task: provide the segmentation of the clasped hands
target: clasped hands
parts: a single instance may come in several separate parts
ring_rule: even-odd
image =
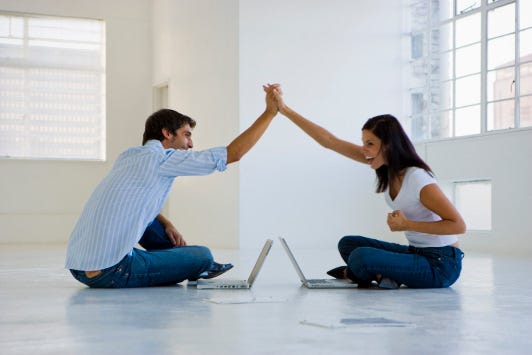
[[[282,99],[282,93],[280,84],[271,84],[263,85],[263,89],[266,93],[266,98],[267,110],[271,111],[278,112],[284,113],[282,112],[287,108]]]

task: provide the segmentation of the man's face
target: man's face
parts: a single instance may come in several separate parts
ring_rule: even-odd
[[[186,124],[177,130],[172,134],[166,130],[163,130],[163,134],[165,135],[165,139],[161,142],[164,148],[167,149],[171,148],[181,150],[187,150],[193,148],[192,134],[192,130],[189,124]]]

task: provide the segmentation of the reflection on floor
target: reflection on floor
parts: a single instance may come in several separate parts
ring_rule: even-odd
[[[529,280],[532,259],[466,254],[462,278],[452,288],[421,290],[309,290],[302,287],[278,242],[273,248],[252,290],[201,290],[185,285],[145,289],[111,290],[89,289],[78,283],[63,268],[64,246],[0,246],[0,353],[5,354],[349,354],[356,353],[435,354],[526,354],[532,350],[532,284]],[[308,278],[326,277],[324,271],[341,263],[335,251],[293,250]],[[260,250],[256,251],[214,251],[217,261],[235,263],[235,268],[223,277],[246,279]]]

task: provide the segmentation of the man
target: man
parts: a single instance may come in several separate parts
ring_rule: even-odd
[[[96,188],[86,204],[69,240],[65,266],[78,281],[94,288],[119,288],[169,285],[202,277],[208,278],[217,276],[231,268],[231,264],[222,265],[215,262],[208,247],[187,245],[183,237],[171,223],[159,213],[168,196],[173,180],[179,176],[205,175],[226,169],[226,165],[240,160],[259,140],[277,113],[277,108],[270,85],[263,88],[266,92],[266,109],[249,128],[233,140],[228,146],[193,152],[192,131],[196,122],[191,118],[169,109],[160,110],[151,115],[146,122],[142,146],[128,149],[119,156],[109,173]],[[138,242],[145,250],[135,248]]]

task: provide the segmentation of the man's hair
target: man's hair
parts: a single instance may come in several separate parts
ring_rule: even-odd
[[[389,182],[399,176],[401,170],[410,167],[418,167],[424,169],[432,175],[431,169],[418,155],[414,147],[397,118],[388,114],[371,117],[364,125],[361,129],[370,131],[381,140],[381,150],[386,158],[387,164],[382,166],[376,170],[377,180],[377,192],[383,192],[387,189]]]
[[[175,131],[187,124],[189,124],[191,128],[194,128],[196,124],[195,120],[174,110],[168,109],[160,109],[149,116],[146,121],[142,144],[144,145],[148,140],[156,139],[162,141],[164,138],[162,130],[166,129],[174,135]]]

